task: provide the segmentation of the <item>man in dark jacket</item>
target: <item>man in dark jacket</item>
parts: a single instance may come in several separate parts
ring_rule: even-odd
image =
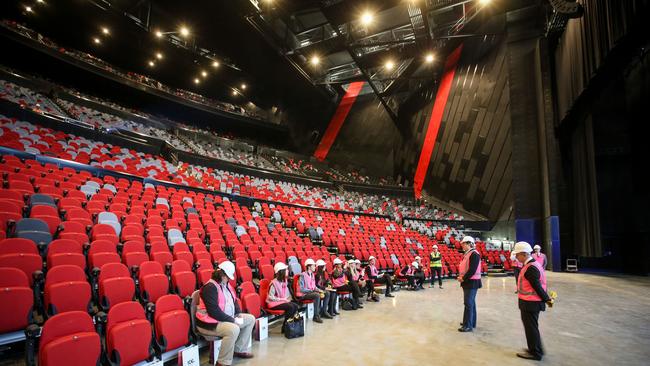
[[[551,308],[554,302],[549,296],[546,291],[546,276],[541,263],[536,262],[534,258],[531,256],[532,248],[527,242],[518,242],[515,246],[513,252],[519,262],[523,264],[519,275],[518,284],[518,305],[520,310],[522,322],[524,326],[528,347],[527,352],[521,353],[517,353],[517,357],[534,360],[541,360],[544,355],[541,338],[538,327],[539,311],[545,311],[547,303]]]
[[[458,331],[461,332],[471,332],[476,326],[476,320],[477,316],[476,309],[476,297],[478,289],[482,287],[481,276],[481,258],[479,253],[474,249],[475,245],[474,237],[466,236],[461,240],[461,246],[465,253],[463,258],[459,266],[459,275],[457,279],[463,289],[464,301],[464,308],[463,321]]]

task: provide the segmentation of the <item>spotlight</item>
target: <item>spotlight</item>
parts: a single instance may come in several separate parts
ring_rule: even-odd
[[[248,87],[247,86],[246,84],[242,84],[241,87],[242,90],[244,90]]]
[[[101,30],[104,35],[108,35],[110,34],[110,30],[108,28],[104,27],[102,27]]]
[[[491,0],[479,0],[477,1],[481,4],[479,5],[485,6],[490,4],[491,2]]]
[[[374,18],[373,14],[368,11],[365,11],[362,15],[360,20],[361,20],[362,25],[367,26],[371,24],[373,22]]]
[[[201,70],[201,76],[204,77],[204,78],[208,76],[208,73],[207,72],[203,70],[202,72]]]
[[[152,61],[149,61],[148,64],[150,67],[154,67],[155,65],[156,64]]]
[[[32,7],[30,6],[25,6],[25,11],[28,13],[32,13],[33,11]]]
[[[200,83],[200,79],[199,78],[195,78],[194,81],[195,84],[199,84]]]
[[[434,55],[432,53],[428,53],[425,57],[426,64],[427,63],[432,63],[434,60]]]
[[[393,69],[395,65],[394,66],[394,62],[389,60],[389,61],[386,62],[384,66],[386,70],[387,70],[389,71]]]
[[[212,65],[215,69],[216,68],[220,66],[220,63],[217,61],[213,61]]]
[[[237,94],[238,94],[236,90],[233,90],[232,93],[233,96],[237,96]]]
[[[320,64],[320,59],[319,57],[314,55],[315,56],[312,56],[310,61],[312,65],[316,66]]]
[[[190,35],[190,31],[187,27],[183,26],[180,27],[179,31],[182,37],[188,37]]]
[[[158,30],[155,31],[155,36],[158,38],[162,38],[163,36],[163,35],[162,31]]]
[[[44,3],[44,0],[37,0],[37,3]]]
[[[158,52],[157,54],[156,52],[156,58],[160,60],[164,57],[163,56],[162,53]]]
[[[93,42],[96,44],[101,44],[101,40],[99,38],[95,37],[94,39],[93,37]]]

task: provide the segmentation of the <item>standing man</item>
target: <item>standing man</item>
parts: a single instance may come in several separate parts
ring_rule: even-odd
[[[554,302],[549,296],[546,291],[547,286],[545,272],[540,264],[531,256],[532,248],[527,242],[517,242],[514,251],[517,259],[523,266],[519,275],[518,286],[518,305],[520,310],[522,322],[524,326],[528,348],[527,352],[516,354],[521,358],[535,360],[541,360],[544,354],[542,346],[541,337],[538,327],[538,320],[540,311],[545,311],[547,303],[551,308]]]
[[[459,275],[457,279],[460,283],[463,289],[464,301],[464,310],[462,326],[457,330],[460,332],[471,332],[476,326],[476,303],[475,301],[478,289],[482,287],[481,276],[481,260],[480,255],[475,249],[475,241],[473,237],[465,236],[461,242],[461,246],[465,253],[459,267]]]
[[[433,250],[430,254],[430,269],[431,279],[430,288],[433,288],[434,286],[436,275],[437,274],[439,286],[440,289],[442,289],[442,258],[441,254],[438,250],[438,246],[433,244]]]
[[[531,256],[535,259],[535,261],[539,263],[544,270],[547,268],[547,259],[545,254],[541,253],[541,249],[540,245],[536,245],[533,247],[534,251]]]

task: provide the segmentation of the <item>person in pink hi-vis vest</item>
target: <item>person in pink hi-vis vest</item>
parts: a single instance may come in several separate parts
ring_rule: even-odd
[[[518,286],[518,306],[520,310],[522,322],[524,326],[528,349],[524,352],[515,354],[521,358],[535,360],[541,360],[544,354],[540,332],[538,323],[540,311],[545,311],[547,305],[552,306],[554,302],[547,293],[547,286],[546,275],[542,265],[531,256],[532,250],[531,246],[526,242],[519,242],[515,244],[513,252],[519,262],[523,264],[522,268],[519,275]]]
[[[535,261],[539,263],[544,270],[547,268],[547,264],[548,264],[546,255],[543,253],[541,253],[541,246],[536,244],[533,248],[534,252],[533,251],[532,256],[535,260]]]
[[[282,332],[284,332],[286,321],[294,316],[299,311],[299,305],[291,301],[292,300],[292,296],[288,288],[287,271],[288,266],[281,262],[277,262],[274,267],[275,277],[271,282],[266,300],[268,308],[274,310],[280,310],[284,311],[284,320],[282,328]]]

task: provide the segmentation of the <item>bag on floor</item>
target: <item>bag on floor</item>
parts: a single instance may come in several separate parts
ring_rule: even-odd
[[[285,324],[285,329],[284,334],[286,338],[291,339],[305,336],[304,335],[304,321],[303,316],[297,315],[289,319]]]
[[[343,298],[341,299],[340,300],[340,306],[342,309],[347,311],[354,310],[355,307],[351,299],[349,298]]]

